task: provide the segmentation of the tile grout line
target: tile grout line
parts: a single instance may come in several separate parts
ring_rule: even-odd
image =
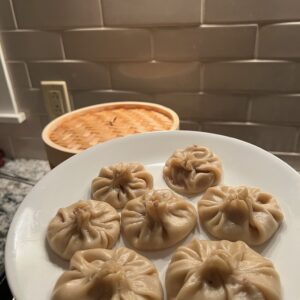
[[[98,0],[99,6],[99,11],[101,22],[101,27],[104,27],[104,18],[103,11],[102,0]]]
[[[112,81],[111,66],[109,63],[107,63],[108,75],[109,87],[110,85],[110,90],[113,90]]]
[[[249,102],[248,103],[247,113],[246,118],[246,122],[250,122],[252,114],[253,104],[253,99],[252,101],[251,97],[247,97]]]
[[[203,131],[203,127],[202,123],[198,122],[198,131]]]
[[[155,55],[154,50],[154,37],[153,30],[151,29],[149,29],[150,37],[150,51],[151,61],[154,60],[154,53]]]
[[[255,39],[254,50],[254,59],[257,59],[259,50],[259,36],[260,26],[261,25],[257,24],[256,31]]]
[[[66,60],[66,55],[64,46],[62,34],[60,34],[60,43],[62,54],[62,59],[65,60]]]
[[[297,152],[297,150],[298,144],[300,140],[300,129],[298,128],[295,138],[294,143],[293,149],[296,154]]]
[[[15,27],[17,28],[15,29],[19,29],[18,23],[17,20],[15,13],[14,4],[13,5],[13,0],[9,0],[12,12],[13,19]]]
[[[198,93],[205,92],[204,89],[204,78],[205,64],[204,64],[200,62],[199,64],[200,78],[200,88],[198,92]]]
[[[204,24],[204,18],[205,4],[205,0],[199,0],[201,1],[200,6],[200,25]]]
[[[29,71],[28,66],[26,62],[23,62],[25,67],[25,72],[26,72],[29,84],[29,87],[30,89],[33,88],[33,87]]]

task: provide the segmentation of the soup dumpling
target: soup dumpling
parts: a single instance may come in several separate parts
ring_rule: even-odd
[[[116,210],[112,206],[107,203],[93,200],[81,200],[65,208],[60,208],[55,216],[48,225],[47,234],[47,240],[50,247],[56,254],[65,259],[70,259],[76,251],[93,248],[112,248],[118,239],[120,232],[120,217]]]
[[[283,219],[283,215],[279,206],[275,198],[270,194],[262,192],[260,189],[254,187],[238,186],[240,187],[221,186],[209,188],[198,203],[198,211],[201,223],[205,230],[216,238],[234,241],[241,240],[250,245],[258,245],[263,243],[269,239],[278,229]]]
[[[218,185],[221,179],[222,173],[221,161],[211,150],[202,146],[195,145],[182,149],[178,149],[166,162],[163,171],[163,176],[168,186],[176,192],[185,195],[192,195],[199,194],[205,191],[208,187]]]
[[[138,198],[129,201],[122,211],[121,218],[121,222],[122,232],[124,236],[130,243],[134,247],[141,250],[157,250],[166,248],[172,246],[187,236],[194,229],[197,219],[197,214],[193,204],[186,200],[181,196],[167,189],[153,190]]]
[[[165,282],[168,300],[196,300],[200,299],[213,300],[225,300],[229,299],[236,300],[282,300],[280,278],[271,261],[265,258],[250,248],[244,242],[216,241],[194,240],[187,245],[179,247],[173,255],[167,270],[166,275]]]
[[[101,249],[94,249],[79,251],[75,253],[70,262],[70,269],[64,272],[57,281],[52,294],[52,300],[108,300],[112,299],[151,300],[163,300],[163,293],[157,270],[152,262],[145,257],[128,248],[118,248],[113,250]]]
[[[147,192],[147,191],[153,187],[153,178],[151,174],[147,172],[142,164],[138,163],[117,163],[117,164],[105,167],[102,168],[97,178],[92,181],[92,198],[96,200],[105,201],[117,209],[123,208],[128,201],[140,196]]]

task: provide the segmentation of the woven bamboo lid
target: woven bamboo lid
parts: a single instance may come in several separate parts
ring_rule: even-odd
[[[140,102],[114,102],[91,106],[73,111],[54,120],[45,127],[42,134],[43,139],[46,146],[49,162],[53,166],[58,164],[51,161],[52,154],[49,156],[49,150],[60,151],[71,156],[99,143],[115,138],[137,133],[165,130],[175,130],[179,128],[179,118],[175,112],[163,106],[157,104]]]

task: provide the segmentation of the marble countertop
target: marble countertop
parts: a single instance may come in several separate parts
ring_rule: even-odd
[[[6,238],[9,226],[19,205],[32,188],[34,184],[42,178],[50,169],[47,161],[35,160],[18,159],[14,160],[8,160],[4,166],[0,170],[0,272],[4,266],[4,251]]]

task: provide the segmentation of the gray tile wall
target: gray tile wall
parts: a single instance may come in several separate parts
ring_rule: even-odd
[[[66,80],[76,108],[111,101],[150,101],[169,106],[180,115],[182,130],[200,130],[228,135],[248,141],[271,151],[300,170],[300,0],[163,0],[63,0],[42,1],[38,0],[0,0],[0,36],[18,102],[29,118],[22,124],[0,124],[0,145],[10,156],[46,158],[40,136],[41,131],[48,121],[40,89],[40,80]]]

